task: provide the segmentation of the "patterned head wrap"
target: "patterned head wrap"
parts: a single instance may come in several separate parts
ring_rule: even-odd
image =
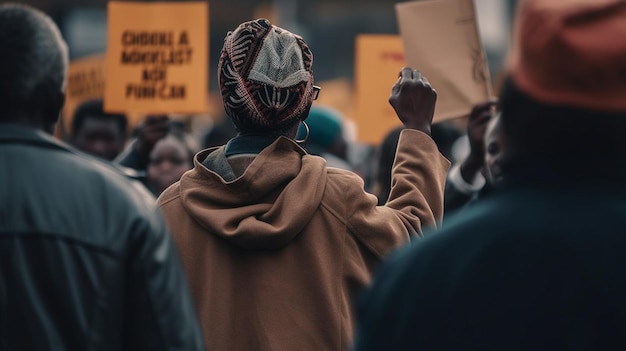
[[[218,77],[225,110],[239,130],[251,132],[266,132],[281,131],[295,122],[306,117],[314,96],[312,65],[312,53],[301,37],[281,28],[275,26],[265,19],[241,23],[235,30],[226,35],[218,66]]]

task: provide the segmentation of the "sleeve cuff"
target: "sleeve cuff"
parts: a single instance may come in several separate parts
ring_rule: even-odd
[[[456,163],[450,170],[448,176],[448,181],[453,185],[455,189],[464,194],[470,195],[482,189],[485,185],[486,181],[483,175],[479,173],[476,174],[473,180],[469,184],[462,176],[460,170],[460,164]]]

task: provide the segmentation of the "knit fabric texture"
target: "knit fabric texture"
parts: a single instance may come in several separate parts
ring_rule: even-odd
[[[226,34],[218,66],[218,77],[225,110],[237,128],[241,131],[256,133],[269,133],[283,130],[299,120],[305,118],[313,99],[313,87],[312,54],[307,45],[301,37],[279,27],[272,25],[266,18],[241,23],[235,30]]]

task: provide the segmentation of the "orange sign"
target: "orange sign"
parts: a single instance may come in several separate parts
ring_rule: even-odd
[[[396,127],[402,124],[388,101],[392,87],[398,79],[399,72],[405,65],[404,51],[401,37],[396,35],[359,35],[356,40],[355,59],[356,57],[355,70],[356,104],[354,119],[358,128],[358,141],[366,143],[379,144],[387,133]]]
[[[104,107],[107,112],[128,113],[201,113],[207,110],[208,80],[208,4],[204,2],[157,2],[151,3],[129,2],[108,2],[108,31],[106,65],[106,83],[104,97]]]
[[[70,64],[68,70],[68,76],[66,90],[66,98],[63,110],[63,120],[65,132],[69,133],[73,114],[80,104],[93,99],[102,99],[104,90],[105,64],[105,55],[95,55],[74,60]]]

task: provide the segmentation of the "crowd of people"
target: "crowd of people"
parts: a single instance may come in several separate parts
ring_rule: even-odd
[[[313,104],[323,90],[314,84],[313,54],[302,37],[262,19],[244,22],[226,35],[216,71],[226,117],[196,140],[185,122],[166,115],[149,115],[127,135],[129,124],[126,115],[105,113],[101,99],[84,102],[74,113],[66,142],[52,136],[63,105],[69,51],[55,23],[45,14],[27,5],[0,4],[0,166],[0,350],[389,350],[440,349],[598,350],[626,348],[626,289],[621,269],[626,267],[622,229],[626,219],[626,53],[626,2],[620,0],[580,1],[521,0],[518,8],[504,84],[498,97],[475,105],[469,112],[465,131],[449,123],[432,124],[438,93],[417,67],[403,67],[388,97],[400,123],[366,160],[355,160],[347,123],[338,111]],[[455,145],[465,145],[465,154],[455,154]]]

